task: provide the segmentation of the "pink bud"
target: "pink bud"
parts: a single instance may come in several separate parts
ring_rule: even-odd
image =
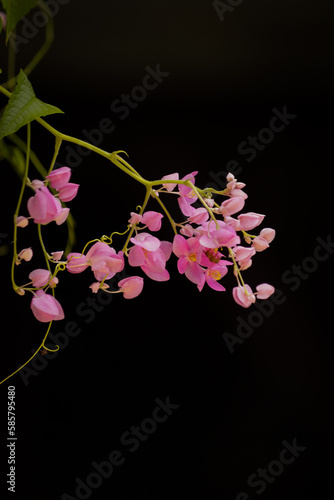
[[[42,269],[36,269],[29,274],[29,278],[32,282],[34,287],[39,288],[44,287],[48,282],[51,276],[51,274],[48,270]]]
[[[86,256],[79,253],[74,252],[67,255],[67,263],[66,267],[69,272],[75,274],[83,272],[90,265],[87,263],[87,259]]]
[[[73,183],[69,183],[59,189],[59,199],[64,202],[68,202],[74,199],[77,194],[79,186],[81,185]]]
[[[109,288],[109,285],[105,283],[101,284],[101,282],[97,281],[99,282],[94,282],[90,287],[93,293],[98,293],[99,289],[106,290]]]
[[[33,252],[31,247],[21,250],[19,254],[18,255],[18,259],[24,260],[26,261],[30,261],[33,255]]]
[[[49,322],[55,320],[60,320],[64,319],[64,313],[62,308],[59,302],[51,295],[45,293],[44,290],[37,290],[31,302],[31,308],[34,315],[37,320],[41,322]]]
[[[253,239],[252,244],[253,248],[257,251],[255,252],[260,252],[264,250],[269,247],[269,245],[268,241],[264,238],[260,236],[258,236]]]
[[[129,299],[137,297],[141,292],[143,288],[144,281],[143,278],[136,276],[131,276],[133,277],[126,278],[122,280],[118,283],[119,288],[120,286],[120,291],[123,292],[123,295],[125,299]]]
[[[62,251],[58,251],[56,252],[51,252],[51,254],[53,258],[54,261],[59,261],[61,258],[64,252]]]
[[[223,216],[230,216],[240,211],[244,207],[245,203],[244,199],[241,197],[233,197],[223,202],[220,207],[220,211]]]
[[[256,289],[258,293],[257,294],[257,298],[262,299],[266,299],[270,297],[275,291],[275,289],[272,285],[265,283],[264,283],[257,286]]]
[[[252,229],[261,224],[265,216],[266,215],[259,214],[252,212],[250,212],[245,214],[241,214],[237,217],[240,222],[240,226],[241,230],[247,231]]]
[[[235,178],[235,177],[232,173],[228,173],[226,177],[227,181],[230,182],[234,180]]]
[[[62,167],[52,171],[46,178],[50,181],[50,186],[55,189],[58,190],[65,186],[68,183],[71,176],[71,169],[67,167]]]
[[[33,180],[31,183],[30,183],[32,187],[36,190],[42,188],[40,187],[44,187],[44,182],[38,179]]]
[[[261,237],[266,239],[268,243],[271,243],[275,237],[275,235],[276,233],[274,229],[269,228],[265,228],[261,230],[260,235]]]
[[[18,227],[22,227],[22,228],[27,226],[29,222],[28,218],[27,218],[23,216],[18,216],[15,221],[17,226]]]
[[[141,223],[145,225],[152,231],[156,231],[160,230],[161,226],[161,220],[164,216],[162,214],[154,211],[148,211],[143,214]]]
[[[232,293],[234,300],[241,306],[247,308],[253,303],[254,303],[256,299],[249,285],[234,287]]]
[[[242,189],[240,189],[234,188],[236,189],[232,189],[231,193],[230,191],[230,196],[233,197],[240,197],[247,200],[248,196]]]
[[[142,219],[142,215],[139,214],[134,212],[132,212],[130,213],[131,217],[128,221],[131,225],[134,225],[140,223]]]
[[[247,259],[247,260],[251,258],[256,252],[254,248],[250,247],[236,246],[233,250],[237,261],[241,261]]]

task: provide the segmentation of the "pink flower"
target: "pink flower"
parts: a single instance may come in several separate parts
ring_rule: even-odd
[[[29,222],[28,218],[27,218],[23,216],[18,216],[15,221],[15,222],[18,227],[22,227],[22,228],[27,226]]]
[[[193,211],[191,204],[197,200],[197,196],[193,189],[187,185],[179,184],[178,187],[179,193],[180,195],[178,199],[179,206],[183,214],[188,217],[192,215]],[[195,175],[198,173],[195,171],[182,178],[182,180],[189,180],[193,184],[195,184]]]
[[[161,178],[164,180],[179,180],[179,174],[177,173],[173,173],[175,174],[169,174]],[[171,183],[165,183],[167,184],[163,184],[164,189],[165,189],[170,192],[173,191],[173,190],[177,184]]]
[[[273,286],[266,283],[262,283],[264,284],[261,284],[256,287],[257,293],[257,298],[260,299],[265,299],[269,298],[275,291],[275,289]]]
[[[51,254],[53,258],[54,261],[59,261],[63,255],[64,252],[62,251],[58,251],[56,252],[51,252]]]
[[[172,249],[172,243],[165,241],[160,241],[156,238],[153,240],[158,240],[159,244],[157,248],[153,243],[151,247],[149,240],[144,248],[143,242],[137,239],[142,233],[130,240],[134,243],[134,247],[130,248],[128,261],[130,266],[136,267],[140,267],[147,276],[156,281],[166,281],[171,277],[165,268],[166,262],[170,257]],[[148,249],[152,247],[152,250]]]
[[[62,308],[59,302],[51,295],[45,293],[44,290],[37,290],[34,295],[31,302],[31,308],[34,315],[37,320],[41,322],[49,322],[55,320],[60,320],[64,319],[64,313]]]
[[[246,231],[251,230],[260,225],[263,220],[265,216],[266,215],[259,214],[252,212],[250,212],[245,214],[241,214],[237,217],[240,222],[240,229]]]
[[[218,248],[224,246],[232,247],[239,243],[240,243],[240,237],[236,235],[234,228],[230,226],[219,220],[218,222],[219,230],[213,220],[204,224],[199,229],[201,233],[199,240],[202,246],[208,248]]]
[[[209,216],[208,210],[203,207],[200,207],[196,209],[193,209],[193,213],[190,215],[189,219],[191,223],[199,224],[203,224],[204,223],[208,220]]]
[[[148,211],[143,214],[142,219],[142,221],[141,219],[142,224],[146,225],[150,231],[159,231],[161,227],[161,220],[164,216],[162,214],[154,211]]]
[[[137,246],[141,247],[146,250],[149,251],[153,251],[157,250],[160,246],[160,242],[161,243],[159,239],[145,232],[141,232],[134,237],[130,238],[130,241]]]
[[[264,250],[269,247],[269,245],[268,241],[264,238],[260,236],[256,236],[252,241],[252,247],[257,251],[255,252],[260,252]]]
[[[205,280],[208,285],[209,286],[213,289],[217,291],[226,291],[225,287],[218,283],[217,281],[221,279],[227,272],[227,267],[219,265],[220,264],[213,264],[212,266],[206,269],[205,274]],[[204,285],[204,282],[198,285],[198,289],[201,291]],[[230,261],[229,264],[231,264]]]
[[[135,225],[141,222],[143,216],[137,213],[132,212],[130,213],[131,217],[128,221],[131,225]]]
[[[16,264],[20,264],[21,260],[29,261],[32,259],[33,253],[32,248],[30,247],[28,248],[26,248],[20,251],[17,257],[17,259]]]
[[[87,259],[85,255],[75,252],[73,252],[68,254],[66,267],[69,272],[75,274],[83,272],[90,265],[87,263]]]
[[[71,183],[67,183],[67,184],[59,189],[59,199],[64,202],[68,202],[74,199],[77,194],[79,186],[81,186],[79,184]]]
[[[123,292],[123,295],[125,299],[131,299],[137,297],[141,292],[143,288],[144,281],[143,278],[137,276],[133,276],[124,279],[119,282],[118,285],[120,287],[120,291]]]
[[[50,181],[50,186],[56,190],[60,190],[60,188],[62,188],[68,183],[71,176],[71,169],[67,167],[62,167],[52,171],[46,178]]]
[[[99,282],[94,282],[93,284],[88,287],[91,288],[93,293],[98,293],[99,289],[106,290],[109,288],[109,285],[105,283],[101,284],[101,282],[97,281]]]
[[[34,287],[39,288],[43,287],[47,284],[50,279],[51,275],[50,271],[49,271],[45,269],[36,269],[29,274],[29,279],[31,280]]]
[[[235,253],[235,258],[239,265],[242,271],[248,268],[249,268],[252,262],[251,263],[251,258],[256,252],[255,248],[249,247],[238,246],[233,249],[234,255]]]
[[[244,199],[241,197],[233,197],[223,202],[220,207],[220,211],[223,216],[230,216],[240,211],[244,207],[245,203]]]
[[[86,255],[86,263],[90,265],[95,277],[98,281],[102,281],[104,279],[109,279],[119,272],[123,270],[124,266],[124,261],[123,252],[118,252],[118,255],[115,250],[104,242],[96,242],[89,250]]]
[[[254,294],[252,290],[249,285],[240,286],[240,284],[238,287],[234,287],[232,291],[232,294],[235,301],[241,306],[245,308],[248,308],[251,304],[255,302],[256,299]]]
[[[265,228],[261,230],[259,236],[267,240],[268,243],[271,243],[275,237],[276,232],[275,231],[274,229],[270,228]]]
[[[35,223],[40,224],[47,224],[55,219],[61,215],[62,211],[62,207],[60,201],[53,196],[46,186],[42,186],[37,190],[35,195],[28,200],[27,205],[28,210],[30,215],[34,220]]]
[[[173,242],[173,253],[179,258],[177,265],[178,270],[181,274],[185,274],[190,281],[198,285],[202,286],[205,280],[203,268],[197,263],[200,259],[200,255],[203,249],[198,239],[194,237],[187,239],[180,235],[175,235]]]

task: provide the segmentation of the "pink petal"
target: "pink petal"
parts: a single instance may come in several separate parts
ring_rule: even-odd
[[[142,232],[138,234],[137,233],[136,237],[130,238],[130,241],[136,245],[137,245],[149,251],[154,251],[158,249],[160,245],[160,240],[146,232]]]
[[[49,322],[53,320],[60,320],[64,319],[64,313],[62,308],[59,302],[51,295],[46,294],[43,290],[37,290],[31,302],[31,308],[34,315],[37,320],[43,322]]]
[[[177,173],[173,173],[175,174],[169,174],[163,177],[162,176],[162,180],[179,180],[179,174]],[[171,191],[174,189],[177,184],[171,183],[165,183],[167,184],[163,184],[164,189],[165,189],[170,192]]]
[[[66,267],[69,272],[75,274],[83,272],[90,265],[87,263],[87,259],[86,256],[79,253],[74,252],[69,254],[68,253]]]
[[[59,199],[64,202],[68,202],[74,199],[77,194],[79,186],[81,186],[79,184],[71,183],[67,183],[65,186],[59,189]]]
[[[275,291],[275,289],[272,285],[265,283],[264,283],[257,286],[256,289],[258,293],[257,294],[257,298],[262,299],[266,299],[270,297]]]
[[[142,220],[141,222],[148,227],[150,231],[156,231],[160,230],[161,226],[161,220],[164,216],[160,213],[152,211],[148,211],[143,214]]]
[[[123,293],[123,295],[125,299],[129,299],[137,297],[142,291],[144,282],[143,278],[137,276],[133,276],[124,279],[119,282],[118,285]]]
[[[252,229],[256,227],[261,224],[265,216],[265,215],[252,212],[247,213],[239,215],[238,219],[240,222],[240,226],[241,230],[247,231]]]
[[[58,190],[65,186],[68,183],[71,176],[71,169],[67,167],[61,167],[55,170],[54,170],[47,176],[46,177],[50,182],[50,186],[55,189]]]
[[[249,306],[256,301],[255,296],[252,291],[252,290],[249,285],[234,287],[232,293],[234,300],[241,306],[245,308],[251,307]],[[247,290],[247,295],[245,290],[245,289]]]
[[[36,269],[29,274],[29,278],[32,282],[34,287],[38,288],[43,287],[47,284],[51,276],[51,275],[50,271],[43,269]]]

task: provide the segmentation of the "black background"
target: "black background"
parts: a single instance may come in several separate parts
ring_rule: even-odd
[[[211,1],[96,0],[92,2],[71,0],[54,16],[56,39],[47,56],[29,77],[39,98],[61,108],[66,114],[49,117],[48,121],[63,132],[84,139],[106,117],[117,127],[99,145],[107,150],[126,150],[131,164],[147,178],[158,178],[169,173],[199,171],[196,182],[200,187],[212,182],[212,173],[220,176],[230,159],[240,162],[239,180],[245,182],[248,199],[244,210],[267,214],[262,227],[274,227],[278,233],[269,250],[255,256],[252,268],[244,273],[245,281],[254,287],[264,281],[280,289],[285,300],[231,352],[222,336],[226,332],[236,335],[240,318],[249,323],[252,309],[241,309],[232,299],[233,276],[225,278],[227,292],[219,293],[207,288],[199,293],[195,286],[175,271],[176,258],[168,262],[172,280],[163,284],[146,280],[142,295],[130,302],[117,295],[88,323],[89,316],[78,315],[78,308],[90,295],[91,275],[62,276],[57,295],[65,310],[66,320],[53,324],[52,333],[59,334],[70,320],[76,322],[81,333],[67,340],[67,345],[25,379],[19,374],[1,386],[1,496],[6,498],[59,500],[66,493],[76,498],[76,477],[84,481],[93,470],[91,463],[105,461],[114,449],[121,450],[126,460],[88,498],[163,500],[173,498],[236,499],[242,491],[252,499],[323,499],[332,493],[333,403],[332,249],[317,266],[312,258],[321,237],[325,241],[333,235],[332,210],[333,57],[332,2],[244,0],[221,20]],[[130,211],[143,202],[144,189],[93,152],[73,167],[72,180],[81,184],[78,197],[69,204],[77,223],[77,252],[91,239],[125,229]],[[16,297],[11,289],[10,278],[12,217],[20,187],[15,175],[4,162],[1,186],[2,279],[1,380],[27,359],[45,333],[31,315],[28,297]],[[17,494],[6,492],[6,389],[11,384],[16,386],[17,422]],[[119,441],[123,433],[152,415],[157,399],[167,399],[179,406],[133,454]],[[250,475],[279,457],[285,440],[307,448],[260,494],[246,483]],[[296,117],[251,161],[237,148],[269,124],[274,110],[285,108]],[[141,84],[149,66],[170,74],[123,120],[111,108],[112,103]],[[53,142],[35,123],[31,146],[46,164],[51,161]],[[44,39],[42,29],[17,53],[17,67],[23,67]],[[61,249],[66,241],[63,227],[49,226],[46,236],[51,251]],[[298,283],[283,279],[289,269],[301,265],[310,266]],[[33,268],[43,265],[36,259],[17,270],[22,283]],[[33,244],[32,227],[19,231],[22,246]],[[69,164],[68,150],[63,146],[58,159],[61,164]],[[162,236],[171,238],[172,232],[165,223]],[[120,238],[114,241],[118,251],[124,241]],[[6,67],[2,48],[1,67]],[[33,23],[35,10],[28,18]]]

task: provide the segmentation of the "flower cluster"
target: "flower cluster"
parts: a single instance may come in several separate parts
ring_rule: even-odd
[[[129,266],[139,268],[146,276],[155,281],[167,281],[171,277],[165,265],[173,253],[177,259],[177,270],[184,275],[202,291],[205,285],[216,291],[226,291],[221,281],[231,267],[237,280],[237,286],[232,289],[233,299],[243,307],[248,307],[258,299],[267,299],[274,291],[274,287],[266,283],[258,284],[254,293],[249,285],[244,283],[241,273],[251,266],[253,257],[267,248],[276,235],[272,228],[263,228],[257,236],[248,233],[261,224],[265,216],[254,212],[241,213],[236,217],[232,217],[243,209],[248,196],[243,189],[245,184],[237,181],[232,174],[228,174],[226,189],[218,192],[210,188],[202,190],[194,186],[197,172],[193,172],[180,179],[178,172],[163,176],[160,189],[151,189],[150,196],[157,199],[171,223],[175,234],[172,241],[161,241],[155,234],[161,229],[164,213],[145,210],[148,198],[139,213],[131,211],[128,227],[124,234],[129,234],[122,250],[117,251],[112,246],[112,236],[93,241],[87,252],[72,252],[61,262],[63,252],[54,252],[47,256],[49,269],[36,269],[29,274],[30,282],[16,290],[22,296],[26,290],[32,291],[31,310],[38,321],[47,322],[64,319],[63,308],[54,296],[54,289],[58,283],[57,272],[65,269],[72,274],[78,274],[90,268],[95,280],[90,286],[92,293],[97,293],[100,289],[109,293],[123,293],[124,299],[136,298],[143,290],[144,278],[139,276],[130,276],[118,282],[118,291],[111,291],[107,282],[124,269],[126,259]],[[76,196],[79,185],[70,182],[71,171],[67,166],[51,171],[44,181],[35,180],[30,183],[36,194],[28,200],[27,207],[30,217],[18,217],[16,221],[18,227],[25,227],[31,217],[36,224],[47,224],[53,221],[61,225],[66,219],[70,210],[61,203],[70,201]],[[183,218],[182,222],[174,222],[160,197],[161,193],[176,194],[179,208]],[[17,263],[32,258],[32,248],[26,248],[17,255]],[[213,193],[228,197],[219,205],[213,197]],[[49,262],[56,264],[55,272],[51,274]],[[47,184],[57,193],[52,194]],[[51,288],[52,294],[46,292]]]

